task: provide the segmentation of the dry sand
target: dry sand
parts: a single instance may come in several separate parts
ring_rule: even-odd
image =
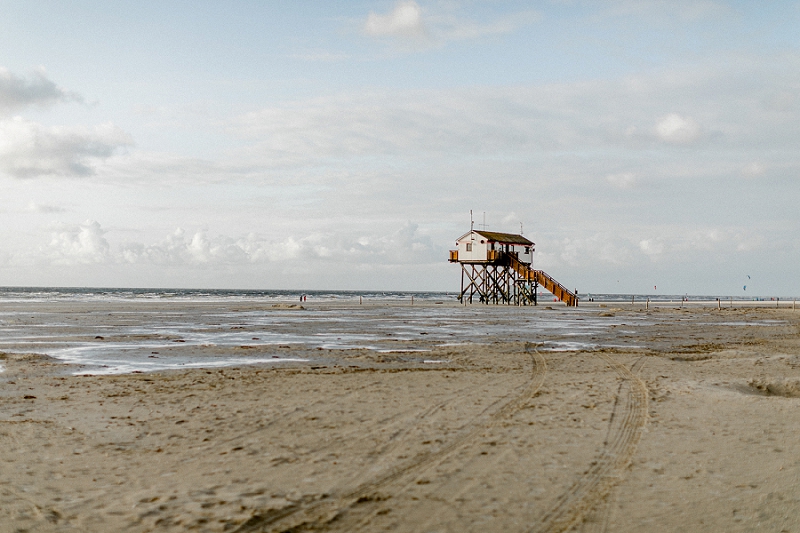
[[[65,366],[40,355],[4,355],[0,377],[0,531],[392,531],[423,532],[502,531],[800,531],[800,369],[800,312],[789,309],[719,309],[715,307],[583,308],[585,316],[608,315],[633,323],[610,329],[620,347],[589,351],[547,351],[535,342],[511,341],[499,335],[462,346],[431,346],[432,353],[399,357],[368,350],[320,351],[332,362],[323,365],[263,366],[108,376],[76,376],[65,373]],[[275,348],[280,355],[303,356],[303,347]],[[658,317],[652,325],[636,325],[635,318]]]

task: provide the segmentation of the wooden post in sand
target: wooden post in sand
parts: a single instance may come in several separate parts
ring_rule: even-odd
[[[718,309],[721,310],[721,303],[720,298],[717,298],[718,305]]]
[[[651,299],[647,298],[646,303],[646,310],[649,310],[649,304],[650,300]]]
[[[411,304],[413,307],[414,301],[414,295],[411,295]]]
[[[360,294],[359,299],[359,303],[360,305],[364,302],[362,302],[362,297]]]

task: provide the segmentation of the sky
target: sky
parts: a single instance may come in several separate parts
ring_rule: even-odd
[[[800,2],[666,1],[568,1],[427,0],[323,2],[257,1],[0,1],[0,286],[150,287],[256,289],[459,290],[460,268],[447,262],[447,251],[469,229],[471,209],[477,228],[523,234],[537,244],[534,265],[580,293],[713,294],[745,296],[800,296]]]

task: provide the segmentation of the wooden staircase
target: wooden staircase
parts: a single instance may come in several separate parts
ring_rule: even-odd
[[[528,265],[520,262],[516,256],[511,254],[504,254],[508,257],[511,267],[518,273],[522,279],[529,281],[536,282],[550,292],[557,298],[568,306],[578,306],[578,299],[577,295],[569,290],[542,270],[534,270]]]

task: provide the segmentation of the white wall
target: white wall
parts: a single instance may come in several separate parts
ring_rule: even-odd
[[[458,242],[459,261],[485,261],[487,256],[487,250],[488,248],[486,243],[481,244],[481,240],[486,240],[477,234],[473,233],[468,235]],[[467,251],[467,244],[472,243],[472,251]],[[474,236],[474,240],[470,239]]]

